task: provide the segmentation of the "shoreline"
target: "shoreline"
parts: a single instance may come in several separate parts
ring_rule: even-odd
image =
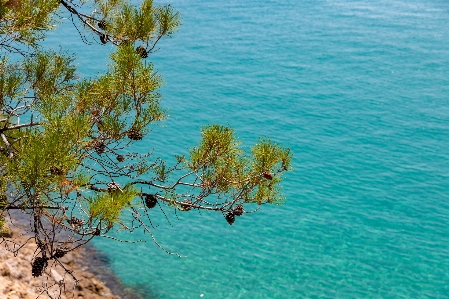
[[[89,271],[109,288],[114,295],[121,299],[145,299],[133,291],[129,288],[123,285],[119,277],[115,275],[108,263],[108,259],[106,255],[98,251],[94,246],[95,245],[89,243],[82,249],[80,249],[84,251],[84,259],[81,261],[79,261],[80,265],[84,267],[88,267]],[[87,250],[90,254],[85,254]]]
[[[47,285],[50,293],[57,296],[61,291],[58,282],[63,280],[65,284],[61,299],[71,298],[76,299],[95,299],[99,298],[112,299],[144,299],[122,284],[120,280],[112,271],[107,262],[107,257],[96,250],[92,244],[87,244],[83,247],[67,254],[60,259],[60,265],[50,260],[44,276],[32,277],[31,272],[31,261],[37,247],[33,239],[29,241],[19,251],[16,256],[7,249],[13,247],[15,243],[22,245],[29,239],[29,234],[27,234],[25,217],[20,213],[13,213],[7,224],[10,228],[8,236],[0,237],[0,298],[17,299],[51,298],[47,295],[42,293],[42,284]],[[71,275],[65,272],[63,266],[72,271],[79,283],[76,285]]]

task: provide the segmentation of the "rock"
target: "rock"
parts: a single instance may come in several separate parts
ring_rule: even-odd
[[[4,287],[3,292],[5,294],[7,294],[14,291],[14,283],[12,281],[8,281],[3,287]]]
[[[33,252],[34,251],[28,248],[24,248],[20,250],[21,254],[23,254],[26,259],[28,256],[30,261],[32,258]]]
[[[71,276],[67,275],[66,276],[64,279],[64,285],[65,291],[72,292],[75,288],[75,282]]]
[[[64,279],[55,269],[51,269],[51,275],[53,279],[56,283],[60,283],[60,282],[64,281]]]
[[[12,263],[8,261],[5,262],[5,263],[9,271],[11,277],[15,279],[21,279],[23,276],[23,274],[20,268],[22,267],[16,267],[17,263]]]
[[[34,299],[38,298],[39,295],[33,292],[27,292],[27,294],[22,298],[25,299]]]
[[[87,289],[97,294],[101,294],[105,291],[105,287],[103,283],[97,279],[95,278],[91,278],[88,282],[86,288]]]
[[[87,271],[88,268],[86,267],[84,267],[80,270],[84,271],[79,275],[86,279],[94,278],[95,277],[92,273],[88,272]]]
[[[36,250],[37,246],[32,238],[13,226],[14,230],[14,240],[6,240],[5,246],[0,246],[0,299],[49,299],[48,295],[40,293],[44,290],[42,285],[43,277],[32,277],[31,272],[31,262],[33,257],[39,256]],[[51,260],[45,271],[45,282],[49,288],[48,291],[57,298],[56,294],[61,294],[60,299],[116,299],[108,288],[85,267],[78,262],[83,260],[84,251],[80,250],[72,253],[68,253],[57,261]],[[24,244],[15,257],[11,251],[17,247],[13,244]],[[79,281],[77,284],[70,273],[66,273],[64,268],[71,272]],[[62,280],[63,284],[57,284]]]
[[[72,264],[74,262],[74,258],[73,253],[69,252],[70,253],[66,253],[62,258],[59,258],[59,260],[61,263],[68,264]]]
[[[10,272],[9,268],[5,262],[1,262],[0,265],[0,275],[3,276],[10,276],[11,273]]]

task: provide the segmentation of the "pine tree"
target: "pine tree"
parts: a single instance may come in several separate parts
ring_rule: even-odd
[[[17,209],[29,214],[32,232],[39,249],[33,260],[33,276],[41,275],[50,260],[60,258],[66,253],[98,236],[107,234],[113,227],[132,231],[134,224],[151,233],[145,214],[157,205],[181,211],[207,210],[222,213],[224,220],[232,225],[238,216],[244,216],[246,204],[281,203],[284,199],[278,187],[283,173],[289,169],[292,156],[289,150],[266,138],[261,138],[248,153],[243,151],[233,129],[220,125],[211,125],[201,128],[201,141],[184,156],[177,156],[172,165],[149,154],[138,154],[129,151],[130,145],[145,138],[151,125],[164,120],[168,114],[160,106],[161,96],[157,91],[161,85],[161,77],[147,60],[161,39],[173,35],[181,23],[180,14],[169,5],[155,5],[152,0],[143,0],[137,6],[126,0],[71,1],[67,0],[0,0],[0,157],[0,212]],[[79,79],[74,58],[69,54],[47,50],[40,45],[47,32],[57,28],[62,10],[70,14],[76,25],[102,44],[113,44],[115,50],[110,56],[109,69],[95,78]],[[122,216],[127,213],[133,216],[133,223],[125,223]],[[65,238],[64,247],[58,245],[61,238]],[[66,232],[62,237],[57,234],[62,231]]]

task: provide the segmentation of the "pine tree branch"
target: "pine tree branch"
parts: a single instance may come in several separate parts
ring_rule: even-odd
[[[36,126],[42,125],[42,123],[38,122],[34,123],[31,123],[19,125],[17,125],[0,129],[0,132],[8,131],[11,130],[20,129],[20,128]]]
[[[72,15],[76,15],[80,21],[91,29],[95,33],[101,37],[101,36],[105,36],[106,40],[107,40],[111,41],[114,45],[118,46],[119,44],[116,40],[109,38],[111,37],[107,35],[97,29],[92,25],[84,19],[84,17],[85,15],[77,11],[76,9],[71,6],[66,2],[64,0],[60,0],[60,2]]]
[[[5,144],[7,149],[9,152],[9,158],[12,159],[13,159],[14,155],[11,144],[9,142],[7,139],[5,134],[1,133],[0,136]]]
[[[16,210],[16,209],[20,210],[33,209],[51,209],[62,210],[66,210],[66,207],[47,206],[46,205],[40,206],[33,206],[27,207],[13,206],[9,205],[5,207],[5,210]]]

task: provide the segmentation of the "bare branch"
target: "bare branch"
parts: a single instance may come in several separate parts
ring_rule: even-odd
[[[36,122],[34,123],[30,123],[18,125],[8,127],[1,129],[0,128],[0,132],[8,131],[11,130],[20,129],[26,127],[39,126],[43,124],[40,122]]]
[[[14,155],[11,144],[9,142],[6,137],[4,133],[1,133],[0,135],[7,148],[9,152],[9,159],[13,159]]]

